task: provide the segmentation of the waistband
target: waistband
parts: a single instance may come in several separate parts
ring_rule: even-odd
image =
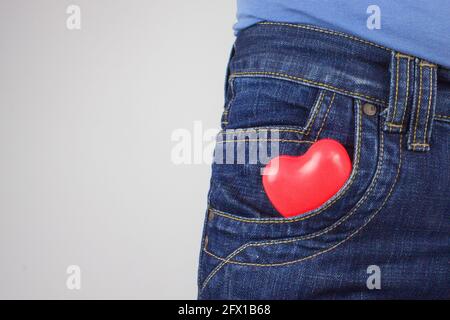
[[[390,132],[406,132],[410,126],[415,135],[408,138],[408,148],[417,151],[428,151],[431,132],[432,120],[450,121],[450,70],[409,55],[404,54],[365,40],[343,33],[308,25],[271,22],[261,22],[240,32],[235,42],[228,72],[232,76],[267,76],[290,80],[360,99],[364,101],[388,108],[385,129]],[[405,121],[405,113],[411,114],[410,119]]]

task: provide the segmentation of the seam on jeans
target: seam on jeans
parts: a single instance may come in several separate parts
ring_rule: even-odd
[[[354,169],[352,173],[350,178],[342,190],[338,193],[336,197],[317,211],[308,215],[295,218],[280,218],[276,219],[270,218],[259,218],[261,219],[244,218],[234,215],[212,208],[208,209],[218,215],[229,219],[247,223],[268,223],[272,224],[287,223],[291,223],[300,221],[308,219],[315,216],[319,214],[328,208],[336,202],[345,195],[353,183],[356,177],[359,173],[359,166],[361,150],[362,136],[362,110],[360,102],[357,99],[356,103],[358,107],[357,118],[355,125],[358,124],[357,129],[357,144],[355,160],[354,165]]]
[[[446,122],[446,123],[450,122],[450,116],[446,116],[440,115],[435,114],[434,116],[434,120],[437,121]]]
[[[397,171],[396,176],[392,185],[387,195],[383,201],[380,206],[369,218],[365,223],[343,240],[328,248],[314,254],[310,256],[295,260],[276,264],[264,264],[248,263],[236,261],[230,261],[233,257],[246,248],[243,247],[240,251],[235,253],[233,256],[229,255],[226,259],[222,258],[210,253],[209,251],[204,251],[208,254],[222,261],[216,268],[213,272],[217,273],[224,265],[228,263],[235,264],[251,266],[270,267],[287,265],[301,262],[315,257],[324,253],[326,253],[336,248],[351,239],[370,223],[373,219],[384,207],[391,195],[398,180],[400,173],[402,162],[402,137],[400,134],[399,143],[399,163],[397,167]],[[204,282],[202,288],[203,290],[207,284],[211,279],[215,275],[211,273]],[[249,243],[247,247],[251,245]]]
[[[429,95],[427,111],[426,118],[425,127],[424,131],[423,144],[426,144],[427,142],[427,135],[429,116],[432,103],[433,84],[433,70],[434,69],[430,68],[430,77],[429,79],[430,83],[429,88],[430,92]]]
[[[411,59],[415,59],[415,57],[400,53],[396,53],[396,57],[403,58],[407,58],[408,60]]]
[[[307,126],[305,129],[305,135],[308,136],[317,116],[317,115],[320,111],[325,94],[325,92],[324,91],[320,91],[319,95],[316,102],[314,103],[312,113],[313,111],[312,117],[309,117],[308,124],[307,122]]]
[[[396,81],[395,94],[394,105],[393,114],[391,120],[393,122],[395,122],[396,112],[398,100],[398,94],[399,76],[399,68],[400,60],[398,56],[396,58]]]
[[[406,115],[406,111],[408,104],[409,94],[410,76],[410,61],[409,58],[407,64],[406,89],[405,100],[404,105],[402,117],[401,123],[401,127],[403,127],[404,123],[405,115]]]
[[[430,144],[426,143],[412,143],[411,146],[430,146]]]
[[[332,93],[334,94],[332,96],[326,112],[324,116],[319,130],[314,141],[316,141],[318,140],[323,129],[327,118],[333,104],[335,97],[336,93]]]
[[[420,62],[420,64],[419,65],[424,67],[437,68],[437,65],[435,64],[430,63],[426,62]]]
[[[323,33],[342,37],[373,46],[384,50],[391,51],[391,50],[383,46],[376,44],[372,42],[368,41],[343,33],[330,30],[323,28],[314,27],[306,25],[298,24],[287,23],[275,22],[261,22],[257,24],[264,25],[272,25],[285,26],[294,28],[307,29],[305,30],[315,31]]]
[[[248,71],[246,72],[235,72],[230,75],[231,77],[248,76],[273,76],[292,80],[323,87],[328,89],[333,90],[339,93],[347,94],[356,96],[360,98],[365,98],[366,100],[370,100],[374,102],[379,104],[386,105],[385,101],[366,95],[355,92],[350,91],[343,89],[324,83],[303,78],[289,75],[287,74],[275,72],[255,71]]]
[[[417,104],[416,114],[414,130],[413,137],[413,144],[417,143],[416,142],[416,133],[418,124],[418,120],[420,115],[420,111],[422,95],[422,64],[419,64],[419,94]]]
[[[397,124],[389,122],[386,122],[386,125],[392,127],[402,127],[402,125],[401,124]]]
[[[296,143],[314,143],[314,141],[302,140],[298,140],[280,139],[270,138],[266,139],[265,138],[261,139],[250,139],[230,140],[224,140],[215,142],[218,144],[223,143],[243,142],[260,142],[258,141],[272,142],[270,141],[277,142]]]
[[[310,116],[305,128],[302,130],[287,129],[279,130],[277,131],[288,132],[293,132],[301,134],[305,134],[308,135],[315,118],[318,113],[325,94],[322,90],[319,94],[316,99],[316,100],[313,105],[312,111],[313,117]],[[234,102],[235,98],[234,80],[230,82],[230,88],[232,92],[232,97],[227,105],[227,106],[226,110],[222,114],[226,116],[226,120],[221,123],[225,124],[228,124],[228,119],[229,109],[231,108],[231,104]],[[248,129],[231,129],[234,130],[246,130]],[[247,130],[250,131],[250,133],[252,129],[251,129]],[[231,81],[231,76],[230,79]]]
[[[229,81],[229,87],[231,91],[231,97],[229,102],[228,103],[226,108],[223,113],[224,117],[224,121],[222,121],[222,124],[227,125],[229,120],[228,117],[230,112],[231,106],[232,108],[232,103],[234,103],[235,98],[234,79],[235,78],[230,77],[228,81]]]
[[[246,128],[230,129],[222,130],[219,132],[219,136],[220,134],[231,135],[236,134],[236,132],[244,132],[242,133],[251,132],[268,131],[288,132],[295,133],[303,134],[306,133],[302,130],[294,129],[288,129],[290,128],[285,129],[282,127],[275,127],[271,128],[265,127],[258,128],[255,127],[251,128]]]

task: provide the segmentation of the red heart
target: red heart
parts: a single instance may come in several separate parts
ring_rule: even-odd
[[[351,162],[348,154],[345,148],[337,141],[330,139],[323,139],[314,143],[304,155],[296,156],[281,155],[272,159],[264,168],[262,181],[266,194],[275,208],[285,217],[290,217],[303,214],[319,207],[334,195],[344,184],[350,175],[351,171]]]

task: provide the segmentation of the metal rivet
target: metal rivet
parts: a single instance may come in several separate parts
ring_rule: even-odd
[[[214,217],[215,216],[213,211],[210,210],[208,214],[208,221],[211,221]]]
[[[363,112],[368,116],[372,116],[376,114],[377,113],[377,109],[374,105],[369,103],[365,103],[363,106]]]

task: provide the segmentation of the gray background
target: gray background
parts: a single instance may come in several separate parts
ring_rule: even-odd
[[[219,127],[223,101],[223,82],[228,55],[234,38],[231,27],[235,20],[235,2],[230,0],[150,0],[42,0],[36,1],[0,0],[0,298],[22,298],[103,298],[188,299],[196,297],[196,276],[201,233],[210,171],[209,164],[175,165],[171,160],[171,151],[175,144],[170,138],[175,129],[183,128],[192,131],[194,120],[201,120],[204,129]],[[81,30],[70,31],[66,28],[67,8],[71,3],[81,7]],[[68,290],[66,268],[70,265],[79,265],[81,269],[81,290]]]

